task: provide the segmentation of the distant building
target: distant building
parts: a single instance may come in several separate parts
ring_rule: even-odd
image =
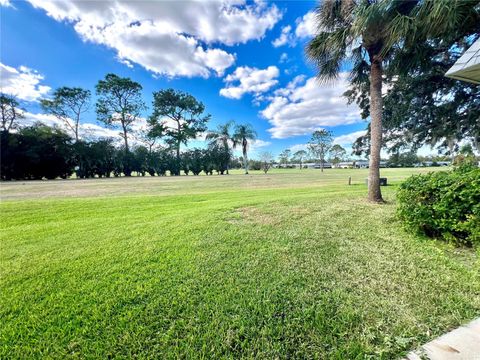
[[[357,168],[369,168],[369,163],[368,161],[364,161],[360,160],[361,161],[355,161],[354,163],[354,167]]]
[[[352,168],[354,167],[354,163],[353,161],[350,161],[346,162],[340,162],[333,166],[335,168],[340,168],[345,169]]]
[[[357,168],[369,168],[369,161],[365,160],[357,160],[359,161],[354,161],[354,167]],[[380,168],[384,168],[388,167],[386,161],[380,161],[379,166]]]
[[[304,167],[302,168],[320,169],[321,169],[321,164],[319,163],[304,163],[302,166]],[[323,168],[327,169],[328,168],[332,168],[332,163],[327,162],[323,164]]]

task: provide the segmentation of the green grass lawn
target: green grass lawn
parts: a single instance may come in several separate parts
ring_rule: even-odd
[[[366,202],[365,170],[275,170],[268,174],[217,176],[80,180],[1,183],[0,325],[0,358],[269,358],[322,358],[335,359],[394,358],[454,327],[480,315],[480,266],[478,253],[467,249],[460,250],[406,233],[395,218],[394,195],[397,183],[410,174],[428,170],[422,169],[383,169],[382,173],[394,185],[383,188],[387,205],[373,205]],[[350,175],[355,185],[346,185]]]

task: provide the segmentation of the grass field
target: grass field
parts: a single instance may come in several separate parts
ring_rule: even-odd
[[[392,186],[383,188],[388,204],[379,206],[366,203],[365,170],[307,170],[275,170],[268,174],[218,176],[79,180],[40,182],[14,182],[1,184],[0,327],[0,358],[249,358],[392,359],[456,326],[480,315],[480,256],[472,250],[452,248],[405,232],[395,218],[394,191],[401,178],[426,169],[382,169]],[[353,186],[346,185],[350,175]]]

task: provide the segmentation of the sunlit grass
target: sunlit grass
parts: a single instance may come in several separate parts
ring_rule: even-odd
[[[1,259],[0,358],[78,357],[83,358],[277,358],[394,358],[409,349],[480,314],[480,267],[474,251],[463,251],[461,256],[451,248],[405,233],[394,217],[394,185],[383,189],[388,202],[384,207],[365,202],[365,170],[328,170],[323,174],[314,170],[277,170],[266,176],[262,174],[200,177],[110,179],[2,184]],[[394,183],[419,169],[385,169],[384,174]],[[346,186],[349,175],[356,185]]]

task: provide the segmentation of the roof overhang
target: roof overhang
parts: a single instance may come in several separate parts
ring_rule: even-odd
[[[445,76],[455,79],[470,82],[476,84],[480,84],[480,37],[457,61],[447,72]]]

